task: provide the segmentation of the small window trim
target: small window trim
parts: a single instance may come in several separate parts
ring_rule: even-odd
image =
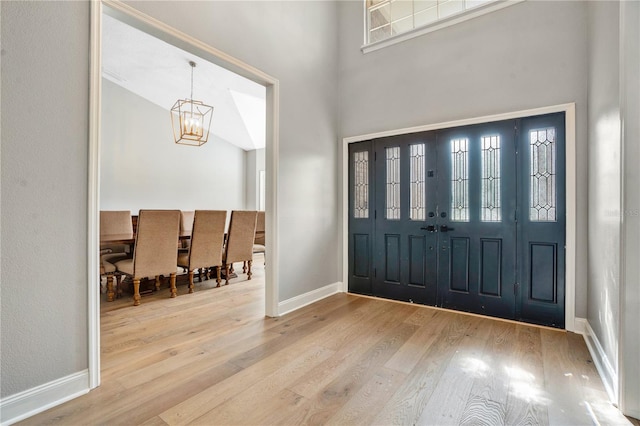
[[[367,9],[365,1],[362,1],[364,18],[364,36],[365,44],[361,47],[361,51],[365,54],[432,32],[484,15],[525,1],[526,0],[496,0],[496,1],[456,14],[423,26],[390,37],[386,39],[371,43],[366,43],[367,38],[368,24]]]

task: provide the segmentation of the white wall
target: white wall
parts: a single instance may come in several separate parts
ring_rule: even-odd
[[[586,278],[587,214],[587,173],[586,74],[587,64],[586,3],[570,1],[526,1],[483,16],[366,54],[359,49],[363,42],[363,3],[354,1],[340,2],[340,102],[341,136],[345,137],[363,134],[567,103],[575,101],[577,120],[577,236],[576,315],[586,317],[587,295]]]
[[[245,209],[245,186],[246,152],[224,140],[211,135],[207,144],[197,147],[174,144],[169,112],[110,81],[103,79],[101,137],[101,165],[100,206],[102,210],[131,210],[133,214],[144,208],[192,210],[201,209],[224,210]]]
[[[280,120],[278,216],[279,228],[279,300],[283,301],[339,281],[341,264],[339,256],[340,236],[338,202],[337,129],[337,59],[338,19],[336,2],[318,1],[190,2],[187,9],[182,2],[126,2],[133,7],[247,63],[278,79],[280,83]]]
[[[254,150],[246,152],[246,205],[248,210],[259,210],[260,188],[259,183],[260,171],[265,171],[265,148]]]
[[[1,104],[1,189],[2,193],[1,234],[2,256],[1,261],[0,344],[1,398],[87,369],[87,208],[88,166],[89,8],[89,2],[1,2],[0,6],[1,14],[2,83]]]
[[[587,318],[614,371],[618,372],[618,339],[620,328],[619,320],[621,216],[621,166],[619,72],[619,2],[588,2],[589,28],[589,181],[589,211],[588,314]]]

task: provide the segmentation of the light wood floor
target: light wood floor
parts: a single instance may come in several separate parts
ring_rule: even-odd
[[[258,260],[253,281],[245,281],[242,275],[225,288],[212,288],[212,280],[196,284],[196,293],[189,295],[181,285],[178,298],[168,299],[168,291],[142,298],[142,305],[133,308],[130,296],[102,305],[102,386],[86,395],[24,421],[23,424],[104,425],[153,425],[196,424],[200,425],[337,424],[480,424],[495,425],[538,424],[631,424],[607,400],[606,394],[581,336],[568,333],[428,308],[342,294],[335,295],[278,319],[264,318],[264,272]]]

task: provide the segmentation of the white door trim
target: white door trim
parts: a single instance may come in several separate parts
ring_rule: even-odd
[[[349,204],[348,197],[349,191],[348,184],[349,168],[348,144],[383,137],[463,126],[468,125],[548,114],[558,112],[565,112],[566,152],[566,207],[567,211],[566,224],[566,261],[565,284],[565,329],[569,331],[575,331],[576,245],[577,202],[576,153],[576,136],[575,103],[557,105],[485,116],[398,129],[343,138],[342,155],[342,196],[343,262],[343,286],[342,291],[348,292],[348,216]]]
[[[266,87],[266,232],[269,237],[266,242],[266,248],[269,258],[269,266],[265,271],[265,315],[278,317],[278,265],[279,253],[277,241],[278,229],[277,213],[279,130],[279,81],[266,73],[155,19],[119,1],[109,0],[91,2],[91,40],[89,133],[88,196],[88,245],[87,249],[88,267],[88,346],[89,382],[91,390],[100,385],[100,330],[99,255],[100,144],[101,64],[101,18],[106,9],[118,19],[124,22],[214,63]]]

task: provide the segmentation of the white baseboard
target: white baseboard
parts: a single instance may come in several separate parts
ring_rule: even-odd
[[[334,294],[342,292],[342,282],[337,282],[320,288],[286,300],[278,303],[278,315],[284,315],[325,298]]]
[[[611,402],[616,405],[618,404],[618,376],[617,372],[613,367],[606,354],[594,331],[591,327],[587,319],[581,318],[576,318],[576,329],[582,329],[582,332],[575,330],[583,335],[586,344]]]
[[[575,333],[580,334],[584,336],[587,332],[588,322],[585,318],[580,318],[576,317],[574,321],[574,325],[573,330],[566,329],[568,330],[566,331],[571,331]]]
[[[16,394],[0,400],[0,425],[5,426],[10,425],[39,413],[89,392],[89,374],[87,369]]]

